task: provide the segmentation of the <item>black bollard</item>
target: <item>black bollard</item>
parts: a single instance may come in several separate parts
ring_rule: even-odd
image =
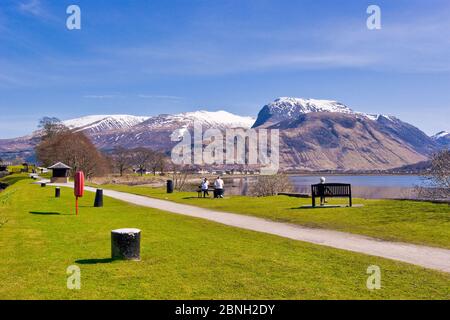
[[[101,189],[97,189],[94,203],[94,207],[103,207],[103,190]]]
[[[61,188],[57,187],[55,189],[55,198],[60,198],[60,189]]]
[[[171,180],[167,180],[167,193],[173,193],[173,189],[174,189],[173,185],[173,181]]]
[[[46,187],[46,183],[41,183],[41,187]]]
[[[112,259],[131,260],[140,260],[140,248],[141,230],[137,229],[129,228],[124,229],[111,230],[111,253]]]

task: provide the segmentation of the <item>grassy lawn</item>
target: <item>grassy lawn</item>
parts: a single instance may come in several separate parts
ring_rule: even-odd
[[[223,199],[197,199],[197,192],[176,192],[172,194],[166,194],[164,189],[141,186],[111,185],[103,185],[104,189],[111,189],[189,204],[207,208],[256,216],[278,221],[293,223],[316,228],[324,228],[360,234],[387,240],[400,241],[446,248],[450,248],[450,206],[446,204],[436,204],[424,202],[389,200],[374,200],[354,199],[354,204],[363,204],[363,207],[347,208],[301,209],[300,205],[311,205],[311,199],[302,199],[283,196],[264,197],[258,198],[252,197],[234,196]],[[346,199],[330,199],[330,203],[346,203]]]
[[[333,249],[225,226],[204,220],[191,218],[127,204],[110,198],[105,198],[105,208],[92,208],[93,194],[88,192],[81,200],[80,216],[74,216],[74,198],[70,189],[63,189],[61,199],[53,199],[54,189],[50,187],[42,188],[29,180],[18,181],[0,194],[0,214],[9,219],[0,229],[0,299],[203,299],[408,299],[448,299],[450,292],[450,275],[380,258]],[[142,229],[141,262],[110,261],[110,230],[122,227],[136,227]],[[382,287],[379,291],[366,289],[367,269],[371,264],[380,266],[382,274]],[[70,290],[66,288],[66,268],[74,263],[81,268],[81,290]]]
[[[29,179],[29,178],[28,174],[24,173],[20,173],[22,174],[16,174],[7,176],[1,179],[0,178],[0,182],[5,183],[9,185],[12,185],[20,180]]]
[[[25,168],[24,167],[23,165],[12,165],[7,167],[8,171],[13,173],[17,173],[22,172],[20,171]]]

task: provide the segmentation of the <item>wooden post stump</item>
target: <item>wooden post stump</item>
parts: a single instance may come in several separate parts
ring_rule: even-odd
[[[55,189],[55,198],[60,198],[60,189],[61,188],[57,187]]]
[[[46,183],[41,183],[41,187],[46,187]]]
[[[117,229],[111,231],[111,251],[112,259],[129,260],[133,260],[140,261],[140,248],[141,230],[133,228],[125,228],[123,229]]]

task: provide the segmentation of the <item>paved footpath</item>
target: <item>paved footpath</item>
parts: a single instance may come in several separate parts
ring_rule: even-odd
[[[404,243],[385,241],[354,234],[330,230],[310,228],[286,223],[282,223],[245,215],[211,210],[188,205],[121,192],[104,189],[104,195],[113,198],[137,205],[148,207],[183,215],[209,220],[230,226],[279,236],[287,238],[316,244],[400,261],[432,269],[450,273],[450,250]],[[65,187],[73,187],[73,184],[53,184]],[[86,191],[96,192],[96,188],[86,187]]]

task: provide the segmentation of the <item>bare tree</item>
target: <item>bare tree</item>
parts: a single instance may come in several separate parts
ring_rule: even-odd
[[[263,175],[258,177],[256,182],[251,186],[250,191],[251,195],[260,197],[263,196],[271,196],[276,195],[281,192],[289,192],[293,191],[293,186],[287,175],[281,174],[276,175]]]
[[[132,154],[130,150],[120,146],[119,147],[115,147],[112,153],[112,161],[114,166],[118,171],[121,177],[122,175],[123,177],[123,173],[130,168],[131,168],[132,164]]]
[[[42,139],[44,140],[48,138],[50,138],[59,133],[65,131],[69,130],[68,129],[58,118],[54,117],[47,117],[47,116],[42,118],[39,122],[38,127],[43,130],[43,134]]]
[[[188,166],[184,166],[178,165],[172,163],[171,168],[172,171],[171,176],[174,185],[174,189],[181,191],[185,190],[187,183],[189,177],[190,171]]]
[[[141,176],[145,173],[150,166],[152,158],[153,158],[154,151],[141,147],[140,148],[136,148],[131,150],[132,156],[132,164],[137,167],[137,169]]]
[[[150,167],[154,175],[156,175],[156,172],[160,172],[163,173],[165,169],[167,160],[165,155],[163,153],[159,152],[154,152],[150,161]]]
[[[40,142],[35,148],[37,158],[45,167],[60,161],[63,162],[71,167],[73,172],[80,170],[84,172],[85,176],[89,179],[94,176],[102,175],[108,172],[109,167],[106,158],[100,153],[89,139],[82,132],[61,131],[53,134]]]
[[[434,154],[431,159],[431,166],[429,170],[425,173],[423,175],[424,184],[418,188],[418,193],[419,197],[429,199],[443,199],[445,200],[450,199],[450,150],[443,150],[439,152]]]

